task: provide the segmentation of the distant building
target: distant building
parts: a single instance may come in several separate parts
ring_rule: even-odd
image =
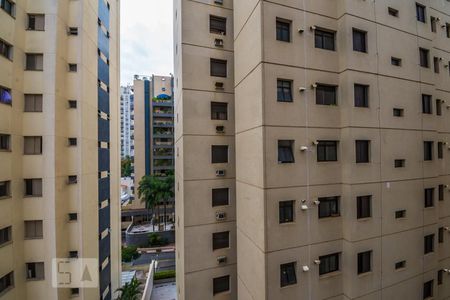
[[[124,158],[128,156],[133,158],[134,154],[134,147],[133,143],[134,135],[133,137],[134,127],[134,97],[132,87],[128,85],[129,86],[121,87],[120,109],[121,133],[121,157]]]

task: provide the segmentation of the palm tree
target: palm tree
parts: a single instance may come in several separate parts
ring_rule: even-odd
[[[127,283],[122,287],[116,290],[116,292],[120,292],[120,294],[116,300],[139,300],[142,293],[140,292],[139,288],[141,284],[136,278],[132,278],[131,282]]]
[[[152,176],[143,176],[139,183],[138,192],[138,197],[141,201],[145,203],[146,208],[148,211],[148,216],[150,213],[150,209],[152,209],[152,214],[154,218],[154,210],[157,205],[159,201],[159,199],[157,199],[156,192],[156,187],[158,184],[154,177]],[[153,225],[153,232],[154,230],[154,223]]]

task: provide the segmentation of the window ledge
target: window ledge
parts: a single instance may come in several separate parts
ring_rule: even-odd
[[[44,278],[40,279],[42,278],[26,278],[26,281],[31,281],[29,282],[36,281],[43,281],[46,279]]]
[[[280,290],[288,289],[294,287],[298,286],[298,282],[295,282],[297,283],[287,285],[282,287],[280,285]]]
[[[294,221],[289,222],[279,223],[279,226],[287,226],[294,225],[297,223]]]
[[[1,195],[0,200],[4,200],[12,198],[13,197],[9,195],[7,196],[2,196]]]
[[[15,286],[13,285],[7,288],[1,292],[0,293],[0,297],[1,297],[3,296],[11,290],[14,289]]]
[[[364,273],[358,274],[358,278],[361,278],[366,277],[372,275],[373,275],[373,271],[369,271]]]
[[[335,271],[333,272],[321,275],[319,275],[319,279],[327,279],[341,275],[343,273],[340,271]]]
[[[406,267],[401,267],[403,268],[395,269],[393,270],[396,272],[401,272],[406,270]]]
[[[43,237],[25,237],[24,240],[43,240]]]
[[[23,71],[30,71],[41,72],[44,70],[42,69],[26,69]]]
[[[224,295],[231,294],[231,290],[227,290],[229,291],[220,292],[213,295],[213,297],[220,296]]]
[[[24,195],[23,198],[41,198],[44,196],[40,195]]]
[[[7,246],[13,244],[13,243],[12,239],[11,241],[6,242],[2,244],[0,244],[0,248],[6,247]],[[1,292],[0,294],[1,296]]]
[[[360,222],[367,222],[373,219],[371,218],[373,217],[366,217],[362,218],[357,218],[357,221]]]
[[[10,149],[0,149],[0,152],[12,152],[12,150]]]

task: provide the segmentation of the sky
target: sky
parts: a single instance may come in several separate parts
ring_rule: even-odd
[[[168,75],[173,72],[173,35],[172,12],[173,0],[125,0],[121,2],[121,85],[132,84],[134,74],[141,75]]]

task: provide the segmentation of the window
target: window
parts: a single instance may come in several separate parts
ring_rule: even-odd
[[[25,239],[42,239],[43,237],[43,224],[42,220],[38,220],[36,221],[25,221]]]
[[[10,0],[0,0],[0,7],[7,13],[11,16],[15,17],[15,3]]]
[[[219,277],[217,278],[213,278],[213,294],[215,295],[221,293],[226,292],[230,290],[230,276],[228,275],[226,276]]]
[[[391,57],[391,64],[395,66],[401,66],[402,62],[403,61],[399,58],[393,57]]]
[[[424,189],[424,206],[425,208],[429,207],[433,207],[434,205],[434,188],[428,188]]]
[[[388,7],[388,11],[389,15],[396,17],[398,17],[399,12],[398,10],[391,7]]]
[[[210,15],[210,33],[220,34],[222,35],[226,35],[226,18],[217,16]]]
[[[71,63],[69,63],[68,66],[69,72],[77,72],[77,64]]]
[[[404,260],[402,261],[396,262],[395,264],[395,268],[396,270],[405,268],[406,266],[406,261]]]
[[[320,256],[319,258],[320,262],[319,267],[319,275],[323,275],[329,273],[339,271],[339,259],[340,253],[335,253],[330,255]]]
[[[25,196],[40,197],[42,196],[42,179],[25,179]]]
[[[277,79],[277,101],[282,102],[291,102],[293,101],[292,92],[292,81],[288,80]]]
[[[442,100],[438,99],[436,101],[436,115],[440,116],[441,114],[442,116]]]
[[[404,113],[404,109],[396,108],[394,108],[393,111],[393,116],[398,117],[403,117]]]
[[[405,167],[405,159],[395,159],[394,162],[394,167],[397,168],[401,168]]]
[[[76,184],[77,182],[77,176],[75,175],[71,175],[69,176],[68,177],[68,184]]]
[[[69,258],[78,258],[78,251],[69,251]]]
[[[77,36],[78,34],[78,27],[69,27],[68,30],[68,35],[72,35]]]
[[[212,159],[212,163],[227,163],[228,161],[228,146],[226,145],[214,145],[211,147]]]
[[[438,74],[439,72],[440,74],[439,63],[439,58],[435,57],[433,58],[434,72]]]
[[[442,142],[438,142],[437,145],[438,145],[437,149],[438,147],[438,159],[443,159],[443,144]]]
[[[0,150],[5,151],[10,151],[10,144],[11,136],[7,134],[0,134]]]
[[[210,62],[210,74],[211,76],[220,77],[227,77],[227,62],[226,60],[212,59],[211,57]]]
[[[78,214],[76,213],[69,213],[68,215],[69,221],[77,221],[78,219]]]
[[[431,280],[426,282],[425,282],[423,286],[423,299],[427,299],[433,297],[433,280]]]
[[[337,87],[335,86],[319,84],[316,89],[316,104],[321,105],[336,105],[337,103]]]
[[[338,161],[337,154],[338,149],[337,151],[338,142],[336,141],[319,141],[317,147],[317,161],[319,162]]]
[[[214,120],[227,120],[228,103],[218,102],[211,102],[211,119]]]
[[[419,47],[420,64],[420,66],[425,68],[429,68],[429,51],[428,49],[420,48]]]
[[[279,204],[279,223],[281,224],[286,223],[290,223],[294,221],[295,202],[294,200],[291,200],[287,201],[280,201]]]
[[[71,295],[75,295],[73,296],[79,295],[79,288],[72,288],[70,289],[71,291]]]
[[[361,274],[366,273],[371,271],[371,261],[372,251],[368,251],[364,252],[358,253],[357,257],[358,263],[358,274]]]
[[[429,161],[433,160],[433,144],[435,144],[431,141],[424,141],[424,159],[425,161]]]
[[[27,274],[27,279],[30,280],[44,280],[45,276],[44,275],[44,263],[42,262],[31,262],[33,263],[28,263],[26,264]]]
[[[77,107],[77,101],[75,100],[68,100],[68,102],[69,108],[74,109],[78,108]]]
[[[355,141],[356,159],[356,163],[369,163],[370,159],[370,141],[366,140],[357,140]]]
[[[4,292],[13,287],[14,285],[14,274],[15,273],[11,272],[0,278],[0,295]]]
[[[353,49],[354,51],[363,52],[367,53],[366,34],[368,34],[364,31],[363,31],[353,28],[352,33],[353,31]]]
[[[424,237],[424,254],[426,254],[434,252],[434,234],[431,234]]]
[[[12,52],[13,46],[8,43],[0,39],[0,55],[4,56],[6,58],[12,60],[12,58],[13,50]]]
[[[281,163],[294,163],[295,161],[293,151],[294,141],[292,140],[278,140],[278,162]]]
[[[338,196],[335,196],[331,197],[324,197],[318,198],[319,202],[318,216],[319,218],[336,217],[340,216],[340,197]]]
[[[290,32],[291,22],[277,19],[276,22],[276,38],[278,41],[289,42],[290,42]]]
[[[280,266],[280,286],[283,287],[296,284],[297,283],[296,272],[296,265],[295,261],[290,263],[282,264]]]
[[[28,25],[27,29],[29,30],[40,31],[44,31],[45,29],[45,15],[41,14],[28,14]]]
[[[43,95],[41,94],[25,94],[24,96],[24,100],[25,104],[24,109],[25,112],[42,112],[43,110]]]
[[[424,114],[432,114],[432,96],[430,95],[422,94],[422,109]]]
[[[0,181],[0,199],[3,198],[10,197],[10,181]]]
[[[444,184],[443,186],[442,184],[438,186],[438,200],[440,201],[444,201]]]
[[[435,33],[436,31],[436,18],[432,16],[430,18],[431,31]]]
[[[446,28],[446,34],[447,38],[450,38],[450,24],[448,23],[447,22],[445,26]]]
[[[8,105],[12,105],[12,97],[11,90],[8,88],[0,86],[0,103],[6,104]]]
[[[229,231],[224,231],[226,232],[219,232],[213,233],[213,250],[215,250],[225,248],[229,248]]]
[[[43,54],[26,53],[26,70],[35,71],[42,71],[43,69]]]
[[[13,227],[10,226],[0,229],[0,246],[5,244],[11,241],[12,241],[12,228]]]
[[[358,196],[357,199],[357,219],[368,218],[372,216],[372,206],[371,208],[372,197],[371,195],[368,195],[364,196]]]
[[[443,283],[443,275],[444,271],[442,270],[438,270],[437,277],[437,283],[438,285],[442,285]]]
[[[229,189],[227,188],[219,188],[217,189],[212,189],[212,207],[221,206],[229,205]]]
[[[441,226],[438,230],[438,243],[444,243],[444,228],[442,227]]]
[[[33,155],[42,154],[42,137],[29,136],[25,136],[24,139],[24,154],[27,155]]]
[[[395,212],[395,217],[396,219],[405,218],[406,216],[406,210],[399,210]]]
[[[71,146],[76,146],[77,144],[77,138],[68,138],[68,145]]]
[[[355,84],[354,87],[354,95],[355,107],[369,107],[369,95],[368,90],[369,92],[369,86],[367,85]]]
[[[315,47],[317,48],[334,51],[335,49],[335,32],[333,31],[322,29],[315,29],[314,33],[315,35]]]
[[[425,6],[422,5],[418,3],[416,3],[416,12],[417,20],[424,23],[426,22],[426,10]]]

